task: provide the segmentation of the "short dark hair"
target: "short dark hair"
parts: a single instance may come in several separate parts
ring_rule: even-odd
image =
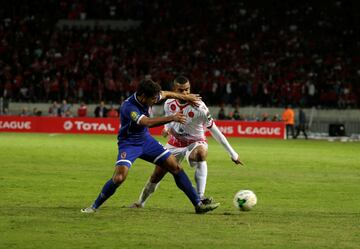
[[[139,85],[137,91],[137,95],[143,95],[147,97],[153,97],[158,95],[161,91],[161,86],[157,83],[149,79],[147,80],[142,80]]]
[[[181,75],[177,77],[176,77],[173,82],[175,84],[180,84],[182,85],[187,83],[188,81],[189,83],[189,79],[186,77],[182,75]]]

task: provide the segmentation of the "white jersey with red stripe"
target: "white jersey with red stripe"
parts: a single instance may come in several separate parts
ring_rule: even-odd
[[[179,103],[179,101],[174,99],[169,99],[164,103],[165,116],[173,115],[178,112],[182,111],[182,112],[186,117],[186,123],[182,124],[177,122],[172,122],[165,125],[165,129],[169,132],[169,137],[168,144],[177,147],[185,147],[195,142],[199,142],[201,141],[206,142],[205,132],[207,128],[211,128],[214,122],[207,107],[204,102],[200,101],[200,104],[197,108],[187,103],[183,104]]]

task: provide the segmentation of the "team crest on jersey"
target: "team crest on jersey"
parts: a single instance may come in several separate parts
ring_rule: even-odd
[[[176,108],[175,104],[171,104],[173,105],[170,105],[170,109],[173,111],[177,110],[176,109]]]
[[[122,160],[123,159],[126,158],[127,153],[126,152],[122,152],[121,155]]]
[[[130,113],[130,115],[131,119],[135,121],[138,119],[139,115],[137,112],[133,111]]]
[[[188,114],[189,117],[192,118],[194,117],[194,112],[190,111]]]

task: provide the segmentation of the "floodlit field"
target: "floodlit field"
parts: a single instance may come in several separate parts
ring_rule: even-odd
[[[360,143],[293,140],[286,141],[255,139],[229,139],[246,164],[244,168],[234,165],[220,145],[210,139],[208,163],[209,169],[207,193],[222,204],[218,209],[204,215],[196,215],[190,202],[176,186],[171,175],[167,176],[144,209],[135,210],[124,207],[135,201],[154,167],[140,159],[133,165],[127,180],[103,206],[99,212],[94,214],[82,214],[79,209],[90,205],[99,192],[104,182],[111,177],[117,153],[116,136],[88,135],[64,135],[0,133],[0,248],[187,248],[205,249],[222,248],[275,248],[360,248]],[[251,189],[258,195],[258,206],[251,212],[238,212],[232,205],[233,196],[239,189]],[[194,170],[183,164],[187,173],[193,179]]]

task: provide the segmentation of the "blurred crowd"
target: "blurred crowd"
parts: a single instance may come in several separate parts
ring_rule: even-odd
[[[225,105],[240,106],[255,105],[280,107],[290,103],[294,106],[329,108],[355,108],[360,106],[360,70],[359,3],[355,1],[329,1],[325,3],[306,1],[245,1],[232,0],[224,2],[212,0],[156,1],[127,0],[107,1],[94,0],[86,1],[40,1],[15,7],[11,2],[4,3],[0,11],[0,96],[11,101],[48,102],[66,100],[71,103],[98,103],[103,100],[119,103],[135,90],[139,81],[147,77],[159,82],[164,89],[169,89],[171,80],[178,74],[183,74],[190,78],[194,92],[200,93],[208,105]],[[79,20],[96,19],[141,20],[139,28],[125,30],[60,28],[55,25],[61,19]]]
[[[258,115],[254,113],[250,114],[248,114],[241,112],[240,107],[236,104],[232,111],[226,112],[225,104],[224,106],[223,102],[220,106],[219,110],[216,117],[217,120],[227,120],[248,121],[263,121],[261,122],[268,121],[278,122],[283,120],[279,114],[270,115],[266,112],[262,113],[263,114]]]
[[[35,106],[31,112],[27,107],[23,107],[18,116],[40,116],[65,117],[87,117],[108,118],[119,118],[119,108],[111,104],[107,106],[104,101],[100,101],[100,103],[94,109],[93,113],[88,113],[88,107],[85,102],[81,102],[76,109],[73,105],[69,103],[65,100],[62,100],[61,104],[57,101],[53,101],[50,105],[47,111],[40,110]]]

